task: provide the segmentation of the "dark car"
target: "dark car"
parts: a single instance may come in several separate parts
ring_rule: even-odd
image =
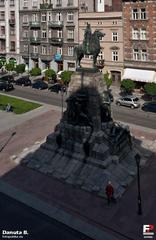
[[[8,75],[4,75],[0,77],[0,80],[7,81],[11,83],[14,83],[14,77],[12,75],[6,74]]]
[[[31,80],[27,77],[22,77],[18,79],[15,81],[16,86],[17,85],[24,86],[30,86],[31,84]]]
[[[0,79],[0,90],[5,91],[13,90],[14,89],[13,84],[7,81],[2,81],[4,80]]]
[[[144,103],[142,107],[142,110],[156,113],[156,102],[146,102],[148,103]]]
[[[56,83],[54,84],[48,88],[51,92],[56,92],[57,93],[62,92],[60,91],[66,92],[66,87],[65,86],[60,84],[61,83]]]
[[[41,89],[39,90],[46,89],[48,88],[48,84],[44,82],[41,80],[37,81],[36,82],[32,84],[32,88]]]

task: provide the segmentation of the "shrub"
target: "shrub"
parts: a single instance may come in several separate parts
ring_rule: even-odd
[[[104,75],[104,80],[106,84],[107,88],[108,90],[112,84],[112,79],[113,78],[109,77],[109,73],[107,71]]]
[[[41,75],[41,69],[36,67],[34,68],[32,68],[30,72],[31,76],[37,76]]]
[[[135,86],[135,82],[130,79],[124,79],[121,83],[121,88],[122,88],[128,93],[130,93],[134,90]]]
[[[63,84],[68,85],[71,79],[71,75],[74,73],[71,71],[63,71],[61,74],[61,79],[63,83]]]
[[[47,69],[45,72],[45,77],[50,78],[55,81],[56,79],[56,72],[52,69]]]
[[[8,63],[6,63],[5,68],[7,71],[14,71],[15,69],[15,64],[12,62]]]
[[[147,83],[146,85],[145,83],[144,89],[147,94],[153,97],[156,95],[156,83]]]
[[[25,66],[26,68],[25,64],[19,64],[17,65],[16,66],[15,71],[18,73],[24,73],[25,71]]]

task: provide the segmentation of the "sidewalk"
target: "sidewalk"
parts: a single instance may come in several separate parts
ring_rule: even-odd
[[[145,168],[142,169],[141,176],[141,191],[143,203],[143,216],[137,216],[137,183],[135,180],[118,203],[108,207],[106,201],[79,189],[72,187],[42,174],[27,168],[25,166],[16,164],[10,157],[19,153],[27,149],[35,143],[41,142],[49,133],[53,131],[55,126],[59,121],[61,113],[55,109],[51,109],[22,123],[19,125],[0,134],[0,140],[4,143],[11,132],[16,131],[16,135],[15,136],[1,154],[0,169],[1,180],[0,191],[4,192],[21,201],[26,200],[25,203],[31,205],[32,207],[37,206],[39,210],[63,222],[73,228],[81,231],[87,229],[84,233],[96,239],[105,240],[113,240],[112,235],[118,239],[123,240],[129,239],[138,240],[143,239],[142,230],[143,224],[156,224],[156,215],[155,206],[156,192],[152,190],[156,189],[156,158],[155,154],[151,152],[149,160]],[[156,131],[152,130],[152,132],[147,129],[132,125],[131,128],[135,136],[141,140],[144,137],[154,141],[156,138]],[[18,199],[20,195],[22,199]]]

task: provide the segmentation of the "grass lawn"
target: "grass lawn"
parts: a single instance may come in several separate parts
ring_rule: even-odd
[[[17,114],[20,114],[25,113],[32,110],[37,108],[41,106],[42,105],[32,102],[26,101],[19,99],[18,99],[14,97],[10,97],[3,95],[0,94],[0,110],[5,110],[6,106],[8,103],[12,105],[13,107],[13,112]]]

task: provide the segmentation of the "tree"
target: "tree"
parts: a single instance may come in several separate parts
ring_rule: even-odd
[[[18,73],[24,73],[25,71],[25,66],[26,68],[25,64],[19,64],[17,65],[16,66],[15,71]]]
[[[50,78],[55,81],[56,79],[56,72],[52,69],[47,69],[45,72],[45,76],[48,78]]]
[[[147,83],[146,85],[145,83],[144,89],[146,93],[152,97],[152,100],[155,95],[156,97],[156,83]]]
[[[112,78],[110,77],[108,72],[107,71],[104,75],[104,80],[106,84],[107,88],[108,90],[112,84]]]
[[[135,82],[130,79],[124,79],[121,83],[121,88],[122,88],[128,93],[130,93],[134,90],[135,86]]]
[[[41,75],[41,69],[36,67],[34,68],[32,68],[30,72],[31,76],[37,76]]]
[[[5,69],[8,71],[14,71],[15,69],[15,64],[13,62],[9,62],[11,63],[7,63],[5,66]]]
[[[63,71],[61,74],[61,78],[62,82],[66,85],[68,85],[71,79],[71,75],[74,73],[71,71]]]
[[[3,66],[3,64],[0,60],[0,70]]]

